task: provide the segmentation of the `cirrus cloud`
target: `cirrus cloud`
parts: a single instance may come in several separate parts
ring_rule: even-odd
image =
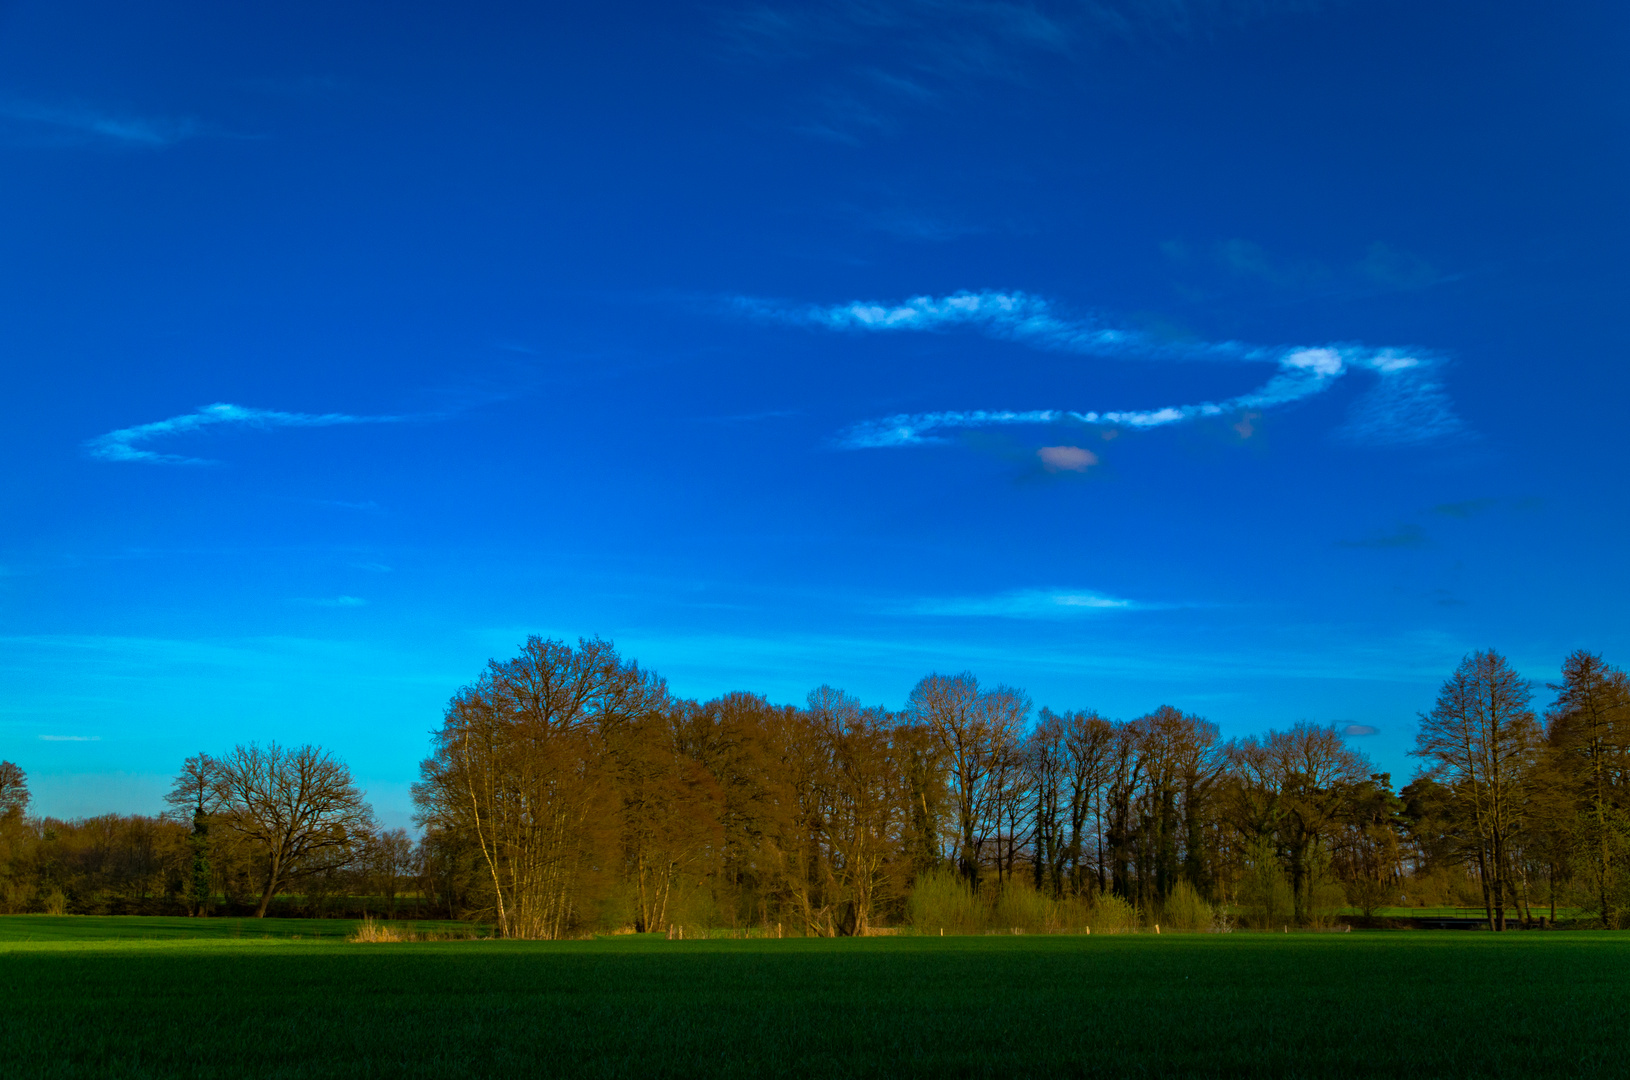
[[[107,145],[151,149],[160,149],[202,134],[203,128],[191,118],[144,116],[116,113],[78,105],[52,105],[20,100],[0,100],[0,118],[47,133],[53,141],[61,143],[99,143]]]
[[[990,617],[1024,619],[1064,619],[1116,612],[1161,609],[1171,605],[1148,603],[1110,596],[1097,591],[1065,588],[1032,588],[1015,590],[991,596],[928,598],[918,600],[899,613],[915,615],[961,617]]]
[[[338,413],[312,414],[250,408],[227,403],[214,403],[183,415],[112,431],[87,441],[85,447],[90,456],[102,461],[187,465],[215,464],[207,459],[147,449],[148,442],[195,432],[212,426],[227,425],[263,429],[282,427],[311,427],[402,422],[410,418],[402,416],[360,416]]]
[[[897,414],[856,423],[838,436],[838,444],[845,449],[898,447],[943,442],[947,432],[997,426],[1081,424],[1099,427],[1148,430],[1207,418],[1273,409],[1322,394],[1353,370],[1364,370],[1378,381],[1357,406],[1343,436],[1366,443],[1411,443],[1439,439],[1462,429],[1437,376],[1442,360],[1418,350],[1345,344],[1263,346],[1239,342],[1170,342],[1098,320],[1061,314],[1049,300],[1022,292],[961,292],[942,297],[920,296],[893,303],[857,301],[831,306],[783,304],[754,298],[735,298],[736,309],[752,317],[838,332],[870,334],[944,332],[959,328],[1049,351],[1164,361],[1207,361],[1272,365],[1275,373],[1256,388],[1231,398],[1136,409],[1039,408],[1035,409],[969,409]]]

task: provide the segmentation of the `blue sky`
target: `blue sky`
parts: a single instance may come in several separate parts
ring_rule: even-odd
[[[1465,651],[1494,646],[1542,681],[1578,646],[1626,659],[1625,332],[1629,16],[1620,4],[1225,0],[1016,4],[973,0],[607,5],[110,4],[68,2],[0,6],[0,369],[6,406],[0,477],[0,755],[26,768],[42,812],[152,811],[181,757],[247,739],[324,742],[349,760],[388,821],[406,823],[409,785],[448,695],[529,634],[608,636],[686,696],[752,688],[791,703],[824,681],[893,707],[926,672],[964,670],[1027,689],[1037,704],[1132,717],[1164,703],[1205,714],[1231,736],[1306,720],[1377,728],[1353,741],[1402,780],[1416,715]]]

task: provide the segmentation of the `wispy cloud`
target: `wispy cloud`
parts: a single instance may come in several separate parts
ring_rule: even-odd
[[[1364,259],[1358,264],[1357,271],[1364,279],[1385,289],[1400,291],[1418,291],[1446,282],[1455,280],[1460,275],[1446,275],[1421,256],[1381,242],[1371,244]]]
[[[316,505],[368,512],[378,512],[381,508],[378,503],[372,500],[354,501],[331,499],[318,499],[311,501]]]
[[[312,414],[250,408],[226,403],[216,403],[176,417],[113,431],[87,441],[85,447],[90,456],[105,461],[189,465],[214,464],[210,460],[148,449],[145,444],[156,440],[192,433],[208,427],[227,425],[264,429],[283,427],[306,427],[401,422],[410,418],[402,416],[360,416],[338,413]]]
[[[915,615],[965,617],[994,617],[1024,619],[1049,619],[1072,618],[1104,613],[1154,609],[1169,606],[1145,603],[1109,596],[1096,591],[1061,588],[1016,590],[984,597],[926,598],[912,603],[898,613]]]
[[[1475,498],[1460,501],[1438,504],[1433,508],[1434,512],[1441,515],[1459,519],[1467,519],[1490,509],[1497,505],[1499,500],[1491,498]]]
[[[895,209],[869,212],[852,212],[845,215],[857,221],[864,227],[902,239],[938,243],[949,243],[966,237],[992,232],[995,227],[988,225],[976,225],[909,210]]]
[[[1012,73],[1015,63],[1014,50],[1062,51],[1071,35],[1063,22],[1031,5],[990,0],[828,0],[795,4],[753,4],[725,14],[720,24],[725,37],[742,53],[766,60],[784,61],[836,50],[876,58],[880,63],[860,68],[866,77],[913,96],[926,93],[918,80],[927,76],[943,78]]]
[[[751,423],[766,420],[787,418],[798,415],[798,410],[776,409],[748,413],[702,417],[696,418],[696,422],[704,423],[730,425]]]
[[[69,735],[39,735],[40,741],[63,742],[92,742],[101,741],[100,736]]]
[[[1086,0],[1080,6],[1082,21],[1103,33],[1131,39],[1160,37],[1187,38],[1209,33],[1221,28],[1244,25],[1263,18],[1315,11],[1338,4],[1341,0],[1152,0]]]
[[[348,595],[342,595],[331,598],[302,598],[295,602],[310,606],[330,608],[352,608],[366,606],[368,602],[366,599]]]
[[[1358,724],[1347,724],[1342,729],[1342,734],[1351,737],[1367,737],[1379,734],[1379,728],[1370,725]]]
[[[1151,429],[1200,419],[1267,410],[1321,394],[1354,368],[1367,371],[1380,380],[1359,406],[1344,435],[1376,444],[1414,442],[1441,437],[1461,429],[1435,374],[1442,361],[1418,351],[1347,344],[1261,346],[1238,342],[1174,342],[1093,319],[1061,315],[1048,300],[1022,292],[961,292],[943,297],[920,296],[894,303],[859,301],[830,306],[796,306],[738,297],[736,307],[751,316],[848,333],[942,332],[962,328],[1041,349],[1091,355],[1177,361],[1214,361],[1271,364],[1277,372],[1256,389],[1228,399],[1137,409],[977,409],[893,415],[856,424],[838,438],[847,449],[920,445],[941,441],[945,432],[997,426],[1079,424],[1113,428]]]
[[[781,66],[808,62],[816,75],[802,96],[802,117],[790,126],[808,136],[852,145],[894,131],[900,111],[943,108],[983,81],[1023,82],[1042,58],[1066,55],[1072,35],[1065,21],[1030,4],[985,0],[810,0],[794,4],[752,4],[724,13],[718,25],[735,55]]]
[[[1364,539],[1338,541],[1338,546],[1352,548],[1386,549],[1409,548],[1419,548],[1427,545],[1428,539],[1424,529],[1414,524],[1403,524],[1392,532],[1380,533]]]
[[[1254,242],[1234,237],[1205,248],[1172,239],[1159,245],[1169,262],[1191,280],[1177,286],[1180,292],[1197,297],[1234,294],[1240,284],[1255,289],[1266,288],[1284,297],[1351,299],[1382,294],[1418,292],[1463,279],[1465,274],[1443,272],[1422,256],[1380,241],[1370,244],[1361,259],[1348,265],[1332,265],[1309,258],[1273,252]]]
[[[1076,0],[1060,3],[1021,0],[752,0],[724,8],[718,23],[722,38],[737,56],[781,66],[808,65],[817,83],[805,97],[805,109],[815,114],[792,126],[810,136],[850,143],[894,130],[893,115],[903,109],[949,108],[983,83],[1030,83],[1047,62],[1080,63],[1102,47],[1133,48],[1201,38],[1216,31],[1264,17],[1325,6],[1324,0]]]
[[[1241,239],[1230,239],[1217,246],[1216,259],[1223,267],[1236,276],[1255,278],[1281,289],[1303,289],[1322,286],[1330,276],[1324,268],[1316,264],[1295,262],[1270,253],[1257,244]]]
[[[189,118],[141,116],[114,113],[81,106],[48,105],[20,100],[0,100],[0,117],[51,133],[58,139],[79,142],[94,142],[138,148],[162,148],[202,134],[203,130],[198,122]]]

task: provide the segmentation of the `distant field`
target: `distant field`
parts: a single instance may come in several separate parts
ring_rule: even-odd
[[[1375,909],[1375,918],[1486,918],[1486,910],[1480,906],[1463,906],[1415,907],[1394,906]],[[1556,912],[1559,919],[1572,919],[1590,914],[1581,909],[1570,907],[1559,907]],[[1533,906],[1532,912],[1537,917],[1542,915],[1550,917],[1550,906]],[[1507,911],[1508,922],[1520,921],[1521,914],[1520,909],[1512,908]],[[1362,914],[1360,909],[1350,907],[1341,910],[1344,916],[1358,916]]]
[[[202,919],[160,916],[66,916],[24,915],[0,917],[0,943],[25,942],[70,942],[89,943],[119,940],[179,940],[198,939],[219,940],[277,938],[288,939],[343,940],[354,932],[360,921],[355,919],[209,918]],[[487,931],[469,924],[445,920],[378,920],[378,925],[414,930],[426,934],[448,935],[474,933],[484,935]]]
[[[0,1077],[491,1077],[517,1075],[628,1076],[1068,1076],[1623,1076],[1630,1056],[1630,933],[1385,933],[667,941],[653,936],[564,943],[474,941],[361,946],[279,925],[288,936],[161,939],[140,930],[126,937],[109,924],[155,920],[25,919],[63,932],[54,940],[19,940],[18,918],[0,921]],[[87,927],[83,941],[66,937],[67,923]]]

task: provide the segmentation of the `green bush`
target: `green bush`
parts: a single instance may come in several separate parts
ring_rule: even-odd
[[[997,889],[993,914],[993,928],[999,931],[1018,930],[1028,933],[1045,933],[1056,928],[1055,904],[1050,898],[1040,893],[1026,880],[1019,878],[1006,881]]]
[[[1214,912],[1210,905],[1206,903],[1188,881],[1181,879],[1163,904],[1161,923],[1163,929],[1204,932],[1214,929]]]
[[[937,869],[926,872],[917,878],[907,904],[907,920],[919,934],[978,934],[985,928],[984,906],[962,878],[949,870]]]
[[[1088,924],[1093,933],[1126,933],[1135,931],[1142,924],[1137,908],[1125,899],[1107,892],[1095,896],[1089,916]]]
[[[1048,930],[1055,932],[1079,933],[1090,926],[1092,905],[1090,897],[1083,895],[1071,895],[1052,900],[1052,920]]]
[[[1312,925],[1323,927],[1335,925],[1340,912],[1347,904],[1347,898],[1341,883],[1329,878],[1324,878],[1313,888],[1309,915]]]
[[[1252,845],[1246,856],[1246,872],[1239,882],[1237,894],[1242,920],[1247,926],[1257,929],[1273,929],[1290,923],[1294,916],[1294,900],[1291,886],[1280,866],[1277,854],[1270,843],[1264,841]]]
[[[688,933],[704,933],[716,926],[724,925],[725,921],[711,890],[699,883],[684,877],[678,877],[673,884],[667,910],[668,923],[684,927]]]

